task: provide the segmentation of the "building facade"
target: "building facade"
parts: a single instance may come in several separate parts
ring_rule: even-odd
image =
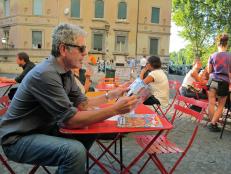
[[[124,60],[132,57],[138,59],[143,56],[154,55],[159,55],[164,62],[169,56],[170,25],[171,19],[171,0],[79,0],[0,0],[0,72],[17,72],[18,68],[15,62],[15,56],[18,52],[23,51],[27,52],[35,63],[39,62],[50,54],[51,44],[51,34],[54,27],[60,23],[71,23],[80,25],[88,33],[87,42],[88,49],[90,54],[96,57],[118,61]]]

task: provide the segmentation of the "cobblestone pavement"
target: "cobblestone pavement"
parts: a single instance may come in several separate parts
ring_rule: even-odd
[[[219,139],[219,133],[209,132],[205,126],[205,120],[200,126],[198,133],[194,142],[192,146],[183,160],[177,168],[175,172],[177,174],[231,174],[230,165],[231,167],[231,135],[230,126],[229,124],[223,135],[223,139]],[[191,120],[185,118],[176,121],[176,125],[174,129],[170,132],[170,139],[179,144],[184,146],[188,136],[192,129],[191,125]],[[135,157],[141,150],[134,140],[134,134],[128,134],[123,140],[124,163],[127,164]],[[31,167],[30,165],[20,164],[10,161],[10,163],[14,169],[17,174],[26,174]],[[166,155],[161,155],[161,158],[166,166],[170,166],[174,163],[176,155],[174,154],[170,154]],[[145,174],[160,173],[153,163],[149,162],[145,169],[142,173]],[[135,174],[141,165],[143,161],[142,159],[138,164],[132,168],[132,173]],[[94,167],[90,174],[98,174],[103,173],[98,167]],[[100,153],[101,151],[98,146],[94,144],[91,151],[93,153]],[[0,164],[0,174],[8,174],[4,167]],[[177,79],[181,81],[183,77],[175,76],[169,76],[170,79]],[[45,174],[45,172],[40,168],[36,174]],[[56,168],[48,168],[53,172],[54,172]],[[104,162],[107,162],[107,158],[103,158]],[[111,170],[112,174],[116,173],[115,171]],[[103,142],[106,144],[109,142],[105,141]],[[2,153],[2,149],[0,149],[0,153]]]

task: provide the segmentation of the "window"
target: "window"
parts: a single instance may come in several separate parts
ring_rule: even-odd
[[[40,31],[32,31],[32,48],[38,49],[36,48],[42,48],[42,32]]]
[[[104,18],[104,1],[102,0],[96,0],[95,3],[95,18]]]
[[[4,0],[4,15],[6,16],[10,16],[10,0]]]
[[[99,33],[94,33],[93,38],[94,41],[93,46],[93,50],[99,51],[103,51],[103,34]]]
[[[116,42],[115,49],[116,47],[116,52],[124,52],[122,53],[127,52],[127,36],[125,36],[117,35],[116,38]]]
[[[150,55],[158,55],[158,39],[154,38],[151,38],[150,41]]]
[[[33,3],[34,1],[33,6],[33,14],[36,15],[41,16],[42,14],[43,0],[34,0]]]
[[[151,19],[151,23],[155,23],[159,24],[159,18],[160,12],[160,8],[152,7],[152,14]]]
[[[80,17],[80,0],[71,0],[71,17],[81,18]]]
[[[127,17],[127,6],[126,2],[120,2],[118,8],[118,19],[126,19]]]

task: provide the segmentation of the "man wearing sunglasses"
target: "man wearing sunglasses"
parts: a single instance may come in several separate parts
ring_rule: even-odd
[[[22,82],[16,93],[6,114],[0,122],[0,142],[7,157],[12,160],[17,162],[47,166],[58,166],[57,174],[80,174],[85,173],[85,167],[86,153],[85,148],[89,149],[94,140],[88,137],[73,136],[65,136],[59,133],[59,127],[82,128],[90,124],[96,123],[115,115],[129,112],[138,101],[134,96],[130,97],[122,97],[113,105],[109,107],[97,110],[89,110],[92,106],[96,106],[102,103],[106,103],[110,99],[119,98],[127,89],[124,87],[110,91],[104,95],[94,98],[89,99],[80,91],[75,82],[74,77],[71,71],[72,68],[82,68],[83,60],[87,54],[86,45],[86,33],[79,26],[68,24],[61,24],[54,28],[52,36],[52,46],[51,55],[45,60],[32,69]]]

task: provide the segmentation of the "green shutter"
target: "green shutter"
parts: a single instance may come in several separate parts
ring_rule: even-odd
[[[34,15],[38,15],[41,16],[42,14],[42,7],[43,1],[41,0],[34,0],[33,3],[34,1],[33,6],[33,13]]]
[[[118,8],[118,19],[126,19],[127,17],[127,6],[126,2],[120,2]]]
[[[150,55],[158,55],[158,39],[156,39],[152,38],[151,40],[150,38]]]
[[[80,0],[71,0],[71,17],[81,18],[80,17]]]
[[[95,18],[104,18],[104,4],[103,0],[96,0],[95,3]]]
[[[152,7],[152,11],[151,22],[153,23],[157,23],[158,24],[159,23],[160,9],[161,8]]]
[[[103,37],[103,35],[101,34],[94,34],[94,50],[102,51]]]

